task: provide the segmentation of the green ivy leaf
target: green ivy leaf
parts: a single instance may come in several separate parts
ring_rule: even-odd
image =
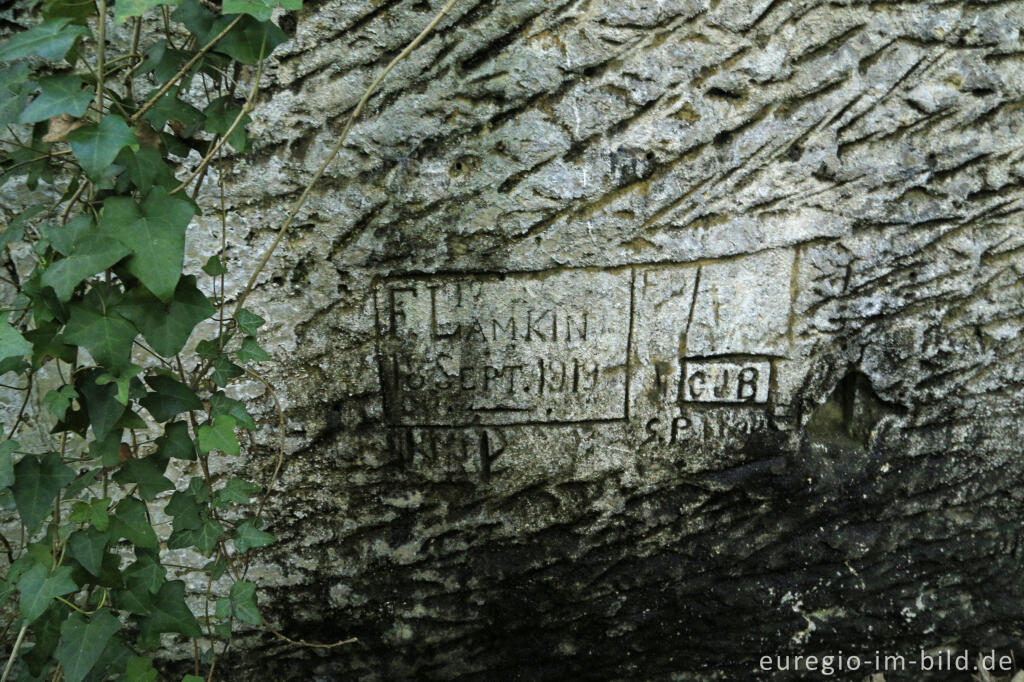
[[[63,59],[77,38],[89,34],[88,30],[85,26],[69,25],[70,19],[62,18],[47,21],[27,31],[19,32],[0,46],[0,61],[10,61],[31,55],[35,55],[54,61]]]
[[[142,192],[147,192],[155,185],[170,190],[176,187],[178,183],[171,169],[164,161],[159,151],[151,147],[143,147],[137,150],[122,149],[115,161],[126,169],[119,177],[117,189],[119,193],[127,193],[129,182]]]
[[[21,112],[24,108],[31,92],[34,88],[34,84],[28,81],[29,72],[28,65],[23,62],[19,62],[0,70],[0,124],[14,123],[18,121]]]
[[[219,450],[229,455],[240,455],[240,448],[234,432],[236,421],[232,416],[222,415],[215,418],[212,423],[208,423],[199,427],[198,432],[199,453],[206,454],[213,450]]]
[[[69,516],[70,521],[78,523],[90,523],[99,531],[107,531],[109,527],[109,517],[108,508],[111,501],[110,498],[95,498],[88,501],[81,501],[74,503],[71,514]]]
[[[115,14],[114,19],[115,23],[120,23],[133,16],[140,16],[147,11],[162,4],[176,4],[175,0],[118,0],[115,4]]]
[[[63,302],[69,301],[76,286],[87,278],[109,268],[130,254],[130,250],[113,238],[102,234],[94,230],[89,230],[81,234],[68,256],[55,262],[43,272],[41,280],[43,285],[52,287],[59,300]]]
[[[13,242],[22,240],[24,235],[24,228],[27,222],[44,210],[45,206],[36,205],[27,208],[20,213],[17,217],[10,221],[6,228],[0,236],[0,248],[1,248]]]
[[[136,546],[148,549],[157,549],[159,545],[157,537],[146,515],[146,507],[144,503],[132,497],[125,497],[118,503],[112,523],[111,532],[112,537],[123,537]]]
[[[204,110],[205,118],[204,128],[209,132],[221,135],[227,134],[236,119],[242,112],[242,106],[235,105],[229,96],[213,99]],[[228,143],[237,151],[245,153],[247,144],[245,125],[251,121],[247,113],[242,118],[239,125],[235,127],[228,138]]]
[[[157,594],[166,577],[166,569],[160,564],[156,555],[145,552],[137,551],[137,560],[126,569],[124,574],[127,582],[140,584],[150,594]]]
[[[166,357],[172,357],[183,348],[196,325],[214,314],[216,310],[207,298],[197,289],[194,276],[182,276],[174,295],[174,299],[167,305],[141,287],[130,291],[118,312],[134,323],[150,346],[158,353]]]
[[[42,8],[43,12],[43,16],[49,19],[53,18],[66,17],[79,24],[85,24],[87,19],[96,15],[96,8],[95,3],[88,0],[45,0]]]
[[[67,609],[58,604],[51,604],[39,619],[32,624],[32,632],[35,637],[35,643],[31,650],[22,656],[22,660],[27,666],[29,674],[43,677],[45,672],[53,663],[53,656],[60,639],[60,628],[67,614]]]
[[[133,484],[138,484],[138,495],[145,500],[154,500],[161,492],[174,489],[174,484],[164,476],[166,461],[151,455],[143,458],[132,458],[125,462],[120,470],[113,477],[116,482],[126,488]]]
[[[123,675],[119,678],[119,682],[155,682],[158,674],[157,670],[153,666],[153,660],[148,657],[139,656],[130,658]]]
[[[115,370],[125,367],[130,364],[132,344],[137,333],[132,324],[119,314],[117,308],[121,301],[120,295],[112,286],[96,284],[81,302],[75,302],[70,305],[71,314],[65,329],[64,337],[66,341],[86,348],[97,362],[105,367]]]
[[[61,627],[61,640],[54,655],[61,664],[66,682],[81,682],[99,660],[109,640],[120,628],[120,621],[106,609],[102,609],[88,617],[80,613],[72,613]]]
[[[182,125],[181,135],[187,138],[191,137],[202,128],[205,118],[200,110],[176,97],[180,88],[173,88],[158,100],[142,118],[147,121],[156,129],[160,130],[169,122],[174,121]],[[183,53],[165,48],[165,54],[169,53],[175,64],[172,73],[176,72],[181,65],[176,62],[184,61],[184,57],[178,59]],[[148,100],[157,93],[157,89],[147,95]],[[172,74],[166,74],[169,79]],[[163,53],[160,59],[165,58]]]
[[[262,0],[225,0],[222,11],[226,14],[238,14],[243,13],[248,14],[257,20],[263,22],[270,20],[274,8],[280,6],[286,10],[293,11],[301,9],[301,0],[287,0],[266,2]]]
[[[188,426],[183,422],[174,422],[166,425],[164,434],[155,440],[158,449],[158,453],[163,459],[175,458],[187,460],[192,460],[196,459],[195,446],[189,435]]]
[[[127,406],[132,393],[133,380],[138,373],[142,371],[141,367],[132,364],[120,369],[119,374],[115,374],[108,372],[102,372],[96,378],[96,384],[100,386],[113,384],[116,388],[115,400]]]
[[[242,428],[250,430],[256,429],[256,423],[247,411],[244,404],[237,400],[227,397],[223,391],[218,391],[210,397],[211,412],[211,416],[215,418],[224,414],[232,416]]]
[[[74,532],[68,539],[67,546],[68,554],[77,561],[90,573],[95,576],[99,576],[102,568],[103,557],[109,538],[108,534],[90,526],[87,530]]]
[[[173,517],[173,527],[175,531],[197,529],[202,524],[201,507],[194,494],[182,491],[176,491],[165,507],[165,513]]]
[[[255,362],[263,362],[270,359],[269,354],[262,348],[258,344],[254,337],[248,335],[244,340],[236,355],[239,361],[244,363]]]
[[[14,466],[15,482],[12,488],[13,496],[23,523],[30,534],[51,514],[53,501],[60,490],[75,478],[75,472],[61,461],[60,455],[54,453],[49,453],[41,457],[26,456]]]
[[[39,368],[50,358],[57,358],[69,363],[73,363],[77,354],[77,348],[64,343],[63,337],[59,332],[61,325],[54,322],[44,322],[37,319],[37,327],[24,333],[25,339],[31,343],[33,348],[32,355],[32,367]]]
[[[227,271],[218,256],[214,255],[209,258],[202,268],[205,273],[211,276],[217,276],[226,274]]]
[[[217,386],[224,387],[233,379],[244,374],[244,370],[240,367],[230,361],[226,355],[221,354],[214,360],[212,369],[211,378]]]
[[[82,168],[90,179],[97,181],[101,180],[103,175],[124,147],[137,147],[138,142],[131,128],[127,126],[123,118],[113,114],[107,114],[99,124],[90,124],[70,133],[67,138],[70,145]]]
[[[251,548],[263,547],[271,544],[276,541],[276,537],[255,527],[254,522],[250,519],[245,521],[236,528],[233,537],[235,547],[237,551],[241,553],[246,551]]]
[[[34,123],[47,120],[61,114],[69,114],[77,118],[85,113],[95,94],[89,90],[83,89],[84,82],[77,74],[44,78],[39,81],[41,91],[29,105],[23,109],[19,117],[20,123]]]
[[[256,600],[256,584],[246,581],[236,581],[230,589],[229,596],[233,615],[243,622],[257,626],[262,624],[262,619],[259,612]]]
[[[14,483],[15,478],[12,454],[20,447],[19,442],[14,440],[6,440],[0,443],[0,488],[10,487]]]
[[[65,225],[44,225],[40,227],[40,233],[58,253],[64,256],[70,256],[76,243],[84,243],[83,237],[91,232],[94,227],[90,214],[82,213],[72,219]]]
[[[78,585],[71,579],[72,569],[68,566],[57,567],[51,575],[46,566],[36,562],[32,567],[23,573],[18,581],[17,587],[20,594],[19,605],[22,616],[31,623],[41,616],[55,598],[78,590]]]
[[[202,403],[191,389],[173,378],[163,375],[154,375],[146,378],[146,383],[155,391],[147,394],[140,402],[152,415],[159,422],[169,421],[180,413],[203,409]]]
[[[72,385],[65,385],[58,389],[48,391],[43,398],[43,403],[49,410],[53,414],[60,420],[64,420],[67,410],[78,396],[77,392]]]
[[[160,300],[167,302],[173,298],[182,271],[186,230],[194,212],[193,204],[187,201],[170,197],[164,188],[155,186],[140,206],[128,197],[111,197],[105,201],[99,228],[102,232],[117,239],[132,251],[133,255],[128,262],[128,269]]]
[[[102,370],[92,369],[80,372],[76,378],[77,390],[83,397],[93,431],[97,440],[104,440],[114,430],[125,411],[126,407],[117,397],[118,390],[115,384],[98,385],[96,380],[102,374]]]
[[[234,317],[240,328],[243,333],[250,336],[254,336],[258,334],[258,329],[266,322],[263,318],[245,309],[242,309],[237,312]]]
[[[184,600],[185,584],[182,580],[164,582],[153,601],[150,615],[141,622],[140,644],[147,649],[159,645],[159,634],[169,632],[178,633],[191,638],[202,637],[202,632],[198,623]]]
[[[237,478],[233,478],[228,480],[224,487],[220,490],[215,492],[215,502],[219,508],[227,508],[231,502],[241,504],[249,504],[252,496],[260,490],[260,486],[252,482]]]
[[[32,347],[19,332],[12,327],[9,323],[3,320],[0,324],[0,359],[5,359],[11,357],[20,357],[28,354],[32,352]]]

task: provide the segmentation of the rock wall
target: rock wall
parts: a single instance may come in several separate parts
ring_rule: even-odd
[[[464,0],[383,85],[305,209],[251,301],[271,323],[274,379],[287,406],[289,452],[269,529],[284,539],[257,572],[268,616],[292,636],[323,642],[357,635],[359,644],[327,650],[298,649],[270,638],[254,641],[232,673],[262,679],[791,679],[793,674],[754,674],[761,654],[893,651],[907,655],[937,645],[989,648],[1019,644],[1024,603],[1022,408],[1024,130],[1024,2],[865,3],[810,0]],[[240,279],[328,150],[366,85],[429,20],[441,2],[331,0],[285,18],[295,37],[276,51],[254,124],[258,156],[232,165],[228,180],[232,256]],[[256,444],[256,464],[269,470],[273,452]]]

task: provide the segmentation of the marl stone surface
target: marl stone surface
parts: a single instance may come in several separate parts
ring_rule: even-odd
[[[305,209],[253,300],[273,327],[274,377],[287,397],[289,453],[271,529],[286,541],[265,559],[264,603],[281,628],[320,641],[358,635],[360,644],[317,653],[261,639],[239,667],[296,679],[752,679],[761,654],[896,651],[950,644],[979,648],[1019,645],[1024,601],[1022,411],[1024,97],[1023,2],[872,3],[804,1],[720,2],[465,0],[384,84]],[[254,125],[259,152],[228,174],[233,256],[240,262],[261,247],[332,144],[364,87],[428,21],[440,2],[326,2],[302,11],[294,38],[276,51]]]

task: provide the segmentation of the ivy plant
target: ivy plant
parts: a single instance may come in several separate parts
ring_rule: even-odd
[[[235,292],[233,309],[226,306],[224,261],[212,253],[199,273],[184,270],[186,236],[194,216],[225,211],[196,203],[211,166],[227,153],[249,151],[248,124],[265,58],[286,37],[270,18],[275,9],[297,10],[301,0],[225,0],[220,7],[204,0],[44,0],[31,11],[34,25],[0,43],[0,123],[5,126],[0,154],[0,188],[55,198],[8,217],[0,238],[5,266],[0,289],[5,297],[0,325],[0,373],[9,395],[21,394],[0,442],[0,506],[8,510],[2,538],[8,564],[0,589],[7,654],[1,680],[115,680],[139,682],[170,678],[158,668],[155,652],[174,640],[195,640],[192,673],[185,680],[214,679],[216,659],[229,647],[236,623],[262,626],[254,584],[246,579],[250,553],[276,540],[262,525],[264,489],[252,480],[221,473],[232,468],[214,460],[240,455],[239,433],[257,428],[245,402],[233,398],[232,385],[243,378],[261,381],[255,367],[270,358],[257,341],[263,319],[240,305],[246,294]],[[202,575],[206,593],[186,589],[185,577]]]

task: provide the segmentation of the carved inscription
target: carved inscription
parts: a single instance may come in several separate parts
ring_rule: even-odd
[[[529,273],[395,279],[380,283],[376,290],[379,362],[388,423],[398,426],[457,426],[571,422],[626,419],[632,275],[629,269],[613,271],[570,270],[554,273]]]
[[[766,360],[752,360],[746,361],[710,359],[706,360],[688,360],[683,363],[682,380],[680,384],[680,398],[682,402],[723,403],[764,403],[768,402],[771,362]]]

